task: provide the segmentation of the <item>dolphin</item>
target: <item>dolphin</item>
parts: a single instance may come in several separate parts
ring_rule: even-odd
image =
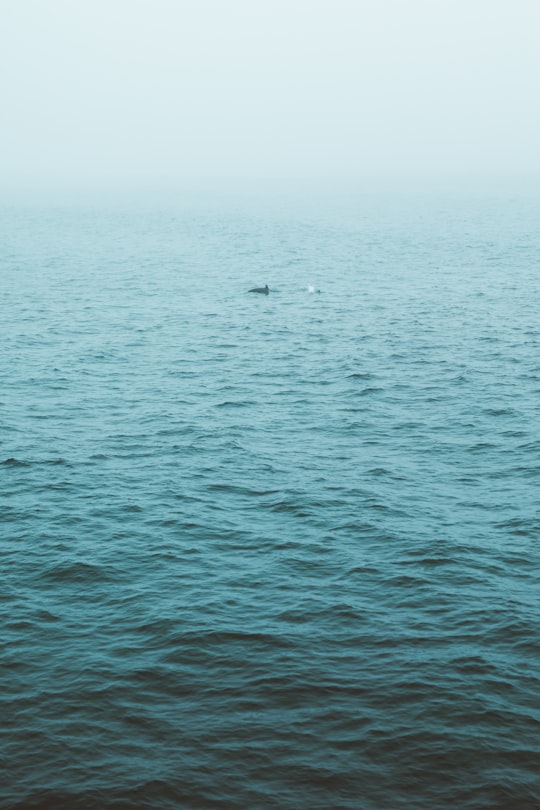
[[[256,287],[249,290],[249,292],[254,293],[258,293],[268,295],[269,293],[269,288],[267,284],[266,283],[265,287]]]

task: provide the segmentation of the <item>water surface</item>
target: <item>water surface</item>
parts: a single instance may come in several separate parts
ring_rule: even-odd
[[[539,456],[540,326],[538,203],[537,199],[363,197],[345,205],[274,212],[233,208],[3,208],[1,219],[0,553],[2,578],[1,691],[2,808],[210,808],[416,810],[536,808],[540,806]],[[248,288],[269,283],[270,296],[249,295]]]

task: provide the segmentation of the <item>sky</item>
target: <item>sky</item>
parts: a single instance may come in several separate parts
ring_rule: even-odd
[[[465,182],[492,178],[540,185],[540,47],[540,2],[536,0],[91,0],[0,0],[0,181],[5,189],[24,187],[144,187],[336,184],[369,185]]]

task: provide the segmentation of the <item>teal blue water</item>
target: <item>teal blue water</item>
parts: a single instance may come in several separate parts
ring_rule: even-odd
[[[13,808],[344,810],[537,809],[540,805],[540,516],[538,507],[540,362],[540,200],[529,197],[437,197],[401,195],[267,209],[246,206],[3,207],[0,220],[0,544],[2,627],[0,638],[0,807]],[[268,283],[268,296],[246,292]]]

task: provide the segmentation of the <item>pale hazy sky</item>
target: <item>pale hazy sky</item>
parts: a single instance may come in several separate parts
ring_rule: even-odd
[[[154,183],[300,183],[304,181],[402,179],[487,176],[540,180],[540,0],[0,0],[0,164],[3,186]]]

